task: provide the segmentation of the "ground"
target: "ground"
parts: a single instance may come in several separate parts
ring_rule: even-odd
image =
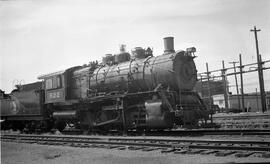
[[[53,146],[47,145],[29,144],[23,143],[5,142],[1,142],[1,163],[4,164],[76,164],[74,163],[83,164],[126,164],[138,164],[136,163],[145,164],[162,164],[197,163],[243,163],[266,162],[270,162],[270,158],[249,157],[247,158],[237,158],[232,155],[225,157],[217,157],[213,155],[184,155],[169,153],[162,153],[159,151],[145,152],[138,150],[121,150],[98,148],[80,148],[65,146]]]

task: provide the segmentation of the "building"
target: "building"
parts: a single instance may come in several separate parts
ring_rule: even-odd
[[[225,108],[225,101],[224,94],[219,94],[217,95],[213,95],[212,97],[214,106],[215,105],[217,105],[221,108]]]
[[[262,112],[261,97],[259,93],[250,93],[248,94],[244,94],[244,105],[247,112]],[[221,108],[225,108],[225,102],[223,93],[218,95],[214,95],[212,96],[213,100],[213,104],[217,105]],[[231,109],[239,110],[238,109],[238,96],[236,95],[229,95],[228,100],[230,110]],[[270,111],[270,91],[266,92],[266,110],[269,111]],[[240,101],[241,104],[241,95],[239,95]]]
[[[198,81],[195,86],[194,90],[199,93],[199,95],[203,98],[208,98],[209,94],[209,90],[211,95],[223,94],[225,92],[224,89],[225,89],[224,86],[224,82],[221,80],[209,80],[209,84],[208,85],[208,81]],[[209,89],[210,86],[210,91]]]
[[[244,94],[244,105],[248,112],[262,112],[262,110],[261,97],[259,93],[251,93],[247,94]],[[230,95],[229,98],[229,102],[230,108],[238,108],[238,100],[237,95]],[[270,111],[270,92],[266,92],[266,110],[269,111]],[[241,100],[241,95],[240,98]]]
[[[225,88],[224,81],[220,80],[209,80],[209,84],[208,81],[198,81],[195,86],[194,90],[200,95],[204,102],[207,106],[208,107],[210,107],[210,104],[215,105],[213,98],[216,98],[215,102],[216,101],[220,101],[218,106],[221,108],[224,106],[225,109],[225,103],[223,93],[225,92]],[[218,98],[217,99],[217,95],[218,95],[222,96]],[[211,99],[209,99],[209,94],[211,95]],[[214,95],[216,96],[213,96]],[[223,96],[223,99],[222,97]]]

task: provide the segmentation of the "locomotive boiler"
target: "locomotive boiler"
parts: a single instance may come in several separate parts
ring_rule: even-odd
[[[91,131],[100,130],[104,131],[113,130],[117,130],[126,131],[132,129],[145,129],[149,130],[158,129],[170,129],[174,127],[197,127],[206,123],[209,118],[210,113],[206,108],[201,99],[193,89],[197,80],[197,71],[194,61],[196,49],[194,47],[184,50],[175,51],[173,37],[164,38],[164,53],[158,56],[154,56],[151,48],[144,49],[140,47],[134,48],[131,53],[126,52],[123,44],[120,48],[120,53],[114,55],[108,54],[102,59],[102,63],[95,62],[91,62],[87,65],[74,67],[61,71],[39,76],[38,79],[42,80],[42,89],[39,107],[46,113],[46,117],[51,119],[57,129],[63,130],[67,124],[72,124],[83,130]]]

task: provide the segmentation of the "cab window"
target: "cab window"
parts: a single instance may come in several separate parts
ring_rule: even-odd
[[[52,89],[52,79],[47,79],[46,82],[46,89]]]
[[[57,88],[61,87],[61,80],[59,75],[56,80],[57,82]]]
[[[48,89],[56,89],[61,87],[61,76],[56,76],[48,79],[46,79],[45,84],[46,85],[45,88]]]

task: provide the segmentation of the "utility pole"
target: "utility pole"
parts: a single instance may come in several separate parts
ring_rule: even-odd
[[[238,104],[238,109],[241,109],[240,99],[239,94],[238,83],[237,79],[236,68],[235,64],[239,62],[232,61],[234,62],[230,62],[228,63],[233,64],[234,70],[235,79],[236,87],[237,94]]]
[[[256,99],[257,109],[259,113],[259,107],[258,100],[258,96],[257,87],[256,90]]]
[[[208,63],[206,63],[207,75],[208,89],[208,97],[209,101],[208,99],[209,103],[209,110],[213,109],[212,108],[211,92],[210,83],[210,78],[209,74],[210,74],[208,66]]]
[[[208,63],[206,63],[207,75],[208,86],[208,90],[209,104],[209,109],[211,113],[210,112],[211,124],[213,124],[213,118],[212,115],[213,117],[212,104],[211,92],[210,83],[210,75],[209,77],[210,74],[208,66]]]
[[[266,97],[264,83],[263,69],[262,66],[263,62],[260,54],[259,56],[261,68],[261,74],[260,72],[261,76],[262,85],[261,83],[263,90],[263,98],[260,99],[263,100],[262,107],[262,111],[265,112],[267,110],[266,105]]]
[[[200,74],[200,78],[201,88],[201,96],[203,99],[203,87],[202,74]]]
[[[239,54],[239,58],[240,66],[239,65],[240,71],[240,77],[241,89],[241,93],[242,107],[242,111],[245,112],[244,96],[243,81],[243,73],[242,69],[243,69],[242,63],[242,59],[241,54]]]
[[[264,84],[263,77],[262,62],[260,58],[259,50],[258,45],[257,32],[261,31],[259,28],[257,31],[256,26],[254,26],[254,29],[249,30],[252,32],[254,32],[255,37],[256,51],[257,55],[258,71],[259,82],[260,88],[261,101],[262,107],[262,112],[264,113],[266,110],[266,104],[265,93]]]
[[[222,64],[223,68],[221,72],[222,74],[222,78],[224,86],[224,94],[225,106],[225,110],[227,113],[228,109],[228,95],[227,84],[226,71],[224,61],[222,61]]]

